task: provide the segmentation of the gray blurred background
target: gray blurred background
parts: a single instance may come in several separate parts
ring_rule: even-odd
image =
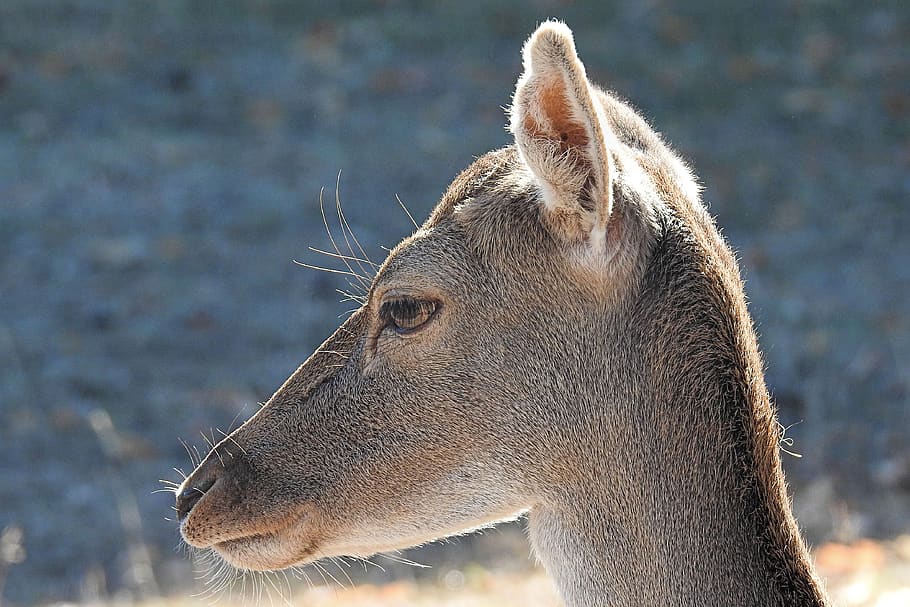
[[[0,528],[7,528],[0,597],[15,605],[180,592],[192,584],[192,567],[179,550],[169,494],[152,492],[193,466],[178,437],[204,451],[205,440],[248,417],[333,328],[350,305],[338,303],[341,277],[300,268],[292,260],[332,264],[306,247],[329,248],[317,206],[320,187],[332,192],[341,169],[341,198],[353,229],[375,260],[411,230],[396,193],[421,222],[453,176],[476,156],[507,143],[504,112],[520,68],[520,44],[541,20],[555,15],[570,24],[591,78],[631,100],[695,168],[705,186],[704,198],[740,257],[780,417],[802,458],[783,455],[800,520],[811,540],[891,537],[910,528],[910,208],[910,9],[905,2],[771,1],[757,3],[628,1],[449,2],[359,1],[112,2],[105,0],[1,0],[0,5]],[[407,555],[446,571],[446,562],[530,566],[520,527],[513,527]],[[380,579],[416,573],[390,562],[368,575]],[[21,529],[24,552],[12,550]]]

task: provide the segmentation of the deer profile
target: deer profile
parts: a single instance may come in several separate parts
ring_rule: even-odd
[[[408,547],[527,513],[530,540],[567,605],[825,605],[827,601],[793,516],[779,458],[779,428],[763,378],[763,368],[736,261],[700,200],[699,188],[687,167],[632,108],[589,82],[568,27],[547,21],[528,39],[509,119],[515,144],[482,156],[456,178],[423,225],[391,251],[371,283],[365,302],[286,381],[253,417],[220,442],[175,492],[182,536],[192,546],[211,549],[235,568],[276,570],[330,556],[363,556]]]

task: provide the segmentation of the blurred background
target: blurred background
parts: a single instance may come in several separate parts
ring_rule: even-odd
[[[520,45],[541,20],[555,15],[570,24],[591,78],[630,99],[695,168],[705,186],[704,198],[741,260],[767,366],[767,377],[792,443],[783,457],[799,517],[823,573],[843,605],[910,605],[910,489],[910,7],[903,1],[864,2],[775,0],[759,3],[546,0],[462,2],[238,0],[224,1],[1,0],[0,5],[0,530],[0,602],[6,605],[151,601],[205,591],[196,566],[180,551],[169,494],[154,491],[193,467],[181,440],[199,449],[251,414],[335,326],[351,304],[338,303],[342,277],[298,267],[292,262],[331,263],[306,247],[330,248],[319,214],[319,189],[332,192],[341,169],[340,197],[352,228],[376,261],[412,228],[395,195],[422,221],[454,175],[482,153],[508,143],[504,112],[520,69]],[[380,557],[375,567],[326,566],[347,587],[347,575],[364,583],[357,591],[311,589],[300,604],[449,604],[446,597],[467,596],[467,604],[557,604],[548,582],[532,562],[520,523],[402,555],[432,567],[418,568]]]

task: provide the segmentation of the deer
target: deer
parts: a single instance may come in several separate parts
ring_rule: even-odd
[[[454,180],[424,223],[391,250],[375,274],[364,301],[251,418],[223,439],[174,492],[182,539],[242,570],[271,571],[342,555],[360,557],[399,550],[526,515],[529,540],[566,606],[825,605],[829,603],[793,514],[780,459],[781,429],[763,377],[764,369],[735,256],[701,201],[701,188],[685,163],[630,105],[589,81],[569,27],[553,20],[542,23],[523,46],[523,66],[507,116],[514,143],[479,157]]]

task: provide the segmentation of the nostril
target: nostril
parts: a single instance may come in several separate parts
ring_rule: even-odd
[[[176,497],[176,508],[178,520],[182,520],[187,516],[194,506],[214,484],[216,478],[210,478],[198,483],[185,486]]]

